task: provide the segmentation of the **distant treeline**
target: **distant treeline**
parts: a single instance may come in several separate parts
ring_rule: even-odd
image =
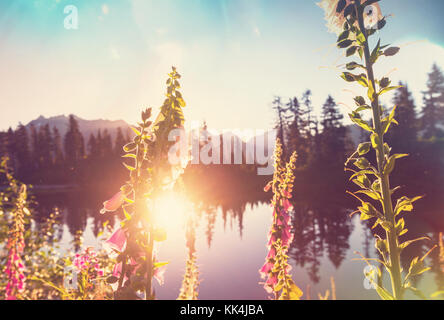
[[[276,97],[273,103],[277,115],[276,128],[278,132],[278,136],[284,143],[285,152],[288,158],[294,150],[298,152],[297,166],[300,172],[299,182],[304,184],[303,190],[312,189],[312,193],[320,193],[331,185],[336,188],[334,181],[340,181],[341,177],[350,176],[345,174],[343,170],[346,158],[356,149],[351,140],[351,134],[343,124],[343,113],[345,106],[339,107],[333,98],[329,96],[322,107],[322,112],[320,120],[314,115],[311,90],[307,90],[300,98],[294,97],[285,102],[281,97]],[[386,137],[386,141],[392,148],[394,153],[408,153],[411,157],[400,161],[394,174],[393,182],[401,186],[405,185],[417,193],[419,188],[428,193],[442,192],[444,172],[444,75],[437,65],[433,65],[432,70],[428,75],[427,90],[423,92],[423,101],[419,113],[406,83],[399,83],[403,86],[396,91],[392,103],[396,106],[395,117],[399,124],[392,127]],[[361,141],[370,141],[367,133],[360,129]]]
[[[100,187],[107,186],[107,190],[117,187],[124,181],[126,172],[121,163],[122,147],[131,139],[118,128],[114,141],[106,130],[97,132],[85,139],[74,116],[70,116],[68,132],[62,137],[56,128],[45,125],[38,128],[19,125],[17,129],[0,132],[0,155],[9,155],[11,166],[20,180],[33,184],[73,184],[81,186]],[[355,147],[356,140],[366,141],[368,137],[364,131],[355,130],[353,134],[343,123],[343,112],[331,96],[327,98],[323,106],[320,119],[315,116],[311,90],[307,90],[301,97],[294,97],[285,101],[280,97],[275,98],[273,105],[277,115],[276,128],[288,158],[294,150],[298,152],[296,183],[305,196],[321,194],[332,188],[339,189],[348,188],[347,176],[344,172],[344,163]],[[427,89],[423,94],[423,101],[419,113],[406,83],[394,93],[393,105],[397,106],[395,117],[400,124],[391,129],[387,137],[389,145],[398,153],[408,153],[412,155],[406,160],[400,161],[394,174],[394,183],[415,188],[421,188],[425,193],[438,192],[444,175],[444,74],[435,64],[428,76]],[[188,181],[194,180],[202,182],[203,192],[210,185],[209,181],[217,182],[215,188],[225,187],[234,190],[259,190],[268,177],[257,177],[256,165],[243,165],[189,165],[187,169]],[[232,182],[231,185],[223,182],[224,178]],[[361,136],[356,139],[356,131]]]
[[[8,155],[10,159],[9,165],[19,179],[23,182],[38,185],[47,185],[70,184],[83,185],[98,182],[105,183],[114,177],[120,181],[124,172],[121,168],[121,156],[123,152],[122,148],[128,142],[129,137],[123,134],[123,130],[118,128],[114,142],[106,129],[102,131],[98,129],[97,134],[91,134],[88,140],[83,137],[76,119],[72,114],[69,118],[69,128],[63,138],[56,127],[51,128],[48,124],[36,128],[33,124],[28,128],[21,124],[14,130],[10,129],[5,132],[0,132],[0,156]]]

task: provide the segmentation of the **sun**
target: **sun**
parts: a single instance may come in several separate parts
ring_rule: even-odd
[[[169,234],[183,231],[185,225],[188,218],[192,211],[190,201],[182,194],[172,191],[166,191],[152,201],[153,208],[153,213],[154,225],[158,228],[162,228]]]

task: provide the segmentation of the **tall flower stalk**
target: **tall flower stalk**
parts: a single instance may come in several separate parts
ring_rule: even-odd
[[[21,185],[17,182],[9,171],[7,166],[8,158],[3,158],[0,171],[5,174],[7,180],[9,185],[9,188],[12,193],[11,223],[10,223],[6,247],[8,252],[6,265],[4,271],[7,277],[7,282],[5,290],[5,300],[15,300],[21,298],[25,288],[25,268],[22,256],[24,252],[25,246],[24,234],[25,230],[25,216],[31,214],[27,208],[27,187],[23,184]]]
[[[298,155],[294,152],[290,158],[289,162],[285,164],[283,160],[283,154],[281,142],[277,138],[274,158],[275,156],[275,170],[273,180],[268,183],[264,190],[268,191],[272,188],[273,196],[272,200],[273,214],[272,225],[268,235],[268,240],[267,247],[269,250],[265,263],[260,270],[261,277],[265,279],[264,288],[268,293],[273,295],[274,299],[285,300],[299,300],[303,293],[300,289],[294,282],[289,272],[292,267],[287,263],[288,258],[287,254],[289,246],[293,238],[290,221],[290,213],[292,206],[289,200],[292,196],[294,177],[295,163]]]
[[[142,120],[136,127],[132,127],[135,134],[133,141],[124,146],[125,155],[122,157],[132,160],[132,164],[123,163],[130,173],[130,178],[117,194],[104,203],[102,213],[114,211],[122,207],[125,217],[121,224],[121,228],[109,239],[108,243],[117,255],[117,263],[114,269],[113,275],[108,278],[109,284],[118,284],[114,295],[118,299],[139,299],[143,297],[148,300],[154,299],[153,284],[153,278],[161,279],[162,268],[168,263],[156,261],[155,243],[166,240],[165,231],[156,227],[153,214],[156,198],[163,189],[170,187],[174,181],[183,170],[182,163],[174,166],[168,162],[168,153],[175,142],[169,140],[170,132],[174,129],[182,128],[184,123],[183,108],[185,103],[179,90],[180,88],[179,80],[181,76],[174,67],[168,77],[166,98],[155,121],[150,121],[152,111],[150,107],[142,112]]]
[[[392,288],[391,292],[375,282],[378,294],[384,299],[403,299],[405,291],[409,289],[418,294],[418,290],[411,286],[410,278],[420,274],[427,270],[423,265],[424,258],[413,258],[407,276],[403,276],[400,259],[402,250],[410,244],[423,238],[401,242],[400,237],[406,234],[405,221],[401,216],[401,212],[412,211],[414,202],[422,197],[409,198],[401,196],[394,205],[392,197],[399,187],[391,189],[390,176],[394,169],[396,160],[408,156],[407,154],[391,154],[391,147],[383,140],[391,125],[398,124],[394,118],[396,105],[387,117],[379,100],[380,96],[400,86],[391,86],[390,78],[384,77],[380,79],[376,78],[373,67],[380,57],[390,57],[396,55],[400,49],[386,45],[381,45],[381,39],[371,50],[370,45],[370,37],[386,25],[386,18],[382,16],[380,8],[378,4],[379,0],[350,0],[330,1],[324,0],[321,4],[329,3],[327,17],[333,17],[328,22],[341,30],[337,42],[338,47],[345,50],[346,57],[359,56],[360,62],[353,61],[346,64],[347,71],[342,73],[341,77],[346,81],[351,83],[355,82],[363,86],[367,91],[366,97],[358,96],[354,98],[357,107],[349,116],[353,122],[371,134],[371,141],[360,144],[355,152],[346,163],[347,170],[354,172],[350,179],[362,189],[351,194],[362,203],[357,212],[360,212],[362,220],[377,219],[374,227],[381,226],[385,231],[385,238],[376,237],[376,248],[380,253],[383,260],[373,259],[380,262],[390,274]],[[372,125],[364,120],[361,113],[366,110],[372,111]],[[376,164],[372,164],[365,156],[373,148],[376,154]],[[361,194],[372,200],[379,202],[380,211],[371,203],[360,198]],[[357,169],[347,167],[351,161]],[[351,72],[356,70],[363,70],[358,74]],[[378,276],[381,277],[381,270],[378,269]],[[368,261],[372,259],[363,258]]]
[[[195,221],[190,216],[187,222],[186,235],[186,244],[188,251],[185,273],[178,299],[177,300],[198,300],[199,276],[199,271],[196,262],[197,257],[196,256],[195,239],[196,241],[195,230]]]

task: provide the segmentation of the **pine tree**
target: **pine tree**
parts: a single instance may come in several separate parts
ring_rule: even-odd
[[[309,151],[308,149],[307,140],[303,134],[304,122],[302,118],[303,116],[303,111],[300,104],[298,99],[294,96],[287,104],[287,108],[291,115],[291,119],[288,124],[288,148],[290,154],[296,151],[298,155],[298,160],[296,163],[297,167],[302,167],[306,165]]]
[[[54,160],[54,164],[59,165],[63,164],[64,158],[63,153],[62,140],[59,131],[55,126],[53,129],[53,140],[52,149]]]
[[[102,156],[106,159],[109,159],[113,154],[113,149],[112,140],[110,134],[109,134],[107,129],[105,129],[103,133],[103,137],[101,141]]]
[[[438,128],[438,125],[444,125],[444,76],[440,68],[434,63],[431,73],[428,74],[427,89],[423,94],[424,106],[422,111],[421,124],[422,134],[423,138],[427,139],[444,135],[443,131]]]
[[[2,132],[4,131],[0,132],[0,157],[7,155],[8,149],[8,137],[7,132]]]
[[[7,144],[6,151],[7,149],[7,154],[9,157],[9,165],[13,170],[17,170],[17,161],[15,145],[15,134],[12,128],[10,127],[7,132],[6,134],[7,138],[6,137]]]
[[[330,130],[339,128],[342,126],[341,122],[343,118],[343,116],[339,111],[337,107],[337,105],[333,98],[329,95],[322,109],[322,121],[321,123],[323,127],[324,132]]]
[[[65,151],[66,161],[68,165],[74,168],[78,166],[81,160],[84,156],[84,144],[83,137],[78,127],[78,123],[73,115],[69,115],[69,128],[64,138],[64,145]]]
[[[88,146],[88,157],[92,159],[96,159],[98,158],[97,149],[97,142],[96,138],[93,133],[91,133],[89,138],[87,148]]]
[[[28,133],[26,127],[20,123],[14,134],[14,151],[16,156],[17,162],[17,173],[18,177],[22,180],[26,179],[29,172],[29,166],[31,159],[30,157]]]
[[[390,131],[387,134],[387,138],[388,142],[395,152],[407,152],[409,153],[413,151],[417,141],[418,132],[417,117],[415,109],[415,104],[407,85],[400,82],[401,87],[394,93],[393,103],[396,107],[395,114],[395,118],[399,124],[391,127]]]
[[[103,147],[102,142],[102,136],[101,131],[99,128],[96,138],[96,150],[95,152],[98,158],[100,158],[104,157]]]
[[[283,155],[285,156],[287,152],[285,134],[285,114],[286,110],[283,105],[281,99],[281,97],[275,97],[275,99],[273,102],[273,109],[275,109],[277,113],[277,123],[275,127],[276,130],[277,128],[277,136],[280,140],[282,144]]]
[[[126,143],[126,141],[123,135],[123,132],[121,128],[119,127],[118,126],[117,130],[115,142],[114,153],[117,156],[115,157],[120,157],[123,153],[123,147]]]
[[[39,159],[40,163],[40,168],[48,169],[52,166],[53,162],[53,157],[52,153],[53,149],[53,143],[52,134],[48,123],[40,128],[38,135],[38,145],[40,157]]]
[[[31,150],[31,163],[30,167],[33,173],[32,176],[34,176],[39,169],[40,158],[40,154],[39,141],[38,132],[36,128],[32,123],[30,126],[30,130]]]
[[[313,135],[312,131],[314,122],[313,121],[312,115],[313,111],[312,100],[311,101],[312,94],[311,90],[306,90],[303,94],[302,98],[301,113],[301,129],[304,134],[307,138],[309,138]]]
[[[321,145],[320,150],[319,160],[322,161],[323,165],[318,166],[326,168],[331,171],[339,172],[343,171],[336,168],[342,168],[346,155],[346,129],[342,123],[343,115],[339,112],[338,107],[334,99],[329,95],[322,108],[322,123],[323,130],[318,140]]]

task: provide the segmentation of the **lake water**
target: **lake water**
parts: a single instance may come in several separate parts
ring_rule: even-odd
[[[185,234],[185,217],[191,213],[198,222],[196,229],[196,240],[197,262],[200,273],[199,299],[268,299],[267,295],[260,283],[261,279],[258,271],[263,264],[267,251],[267,235],[271,222],[271,208],[264,200],[240,202],[234,206],[221,205],[207,206],[187,204],[182,200],[166,198],[161,208],[163,215],[159,220],[167,229],[168,239],[159,246],[159,261],[170,261],[165,274],[165,282],[163,286],[155,285],[157,299],[177,299],[184,272],[187,253]],[[337,206],[322,210],[315,204],[306,204],[294,203],[293,223],[295,238],[289,252],[293,278],[298,286],[303,290],[305,299],[309,290],[310,299],[318,299],[318,293],[324,294],[326,290],[331,288],[330,281],[333,276],[336,287],[336,295],[338,299],[379,299],[375,291],[364,287],[364,269],[366,265],[363,261],[352,261],[360,256],[354,252],[358,251],[368,257],[376,258],[373,239],[368,224],[360,221],[358,216],[349,217],[350,210]],[[63,248],[70,248],[74,230],[84,230],[84,245],[100,246],[101,242],[96,239],[98,221],[104,218],[98,215],[100,202],[88,209],[75,208],[75,196],[70,208],[62,205],[63,229],[60,240]],[[406,236],[410,239],[419,235],[428,235],[433,241],[412,246],[406,250],[404,264],[408,263],[408,258],[424,254],[437,240],[439,230],[434,229],[435,225],[425,223],[423,218],[417,216],[415,220],[408,220],[407,225],[412,232]],[[414,284],[429,295],[439,288],[444,289],[444,274],[440,272],[437,251],[426,260],[433,268],[427,275],[417,278]],[[388,281],[386,273],[384,281]]]

